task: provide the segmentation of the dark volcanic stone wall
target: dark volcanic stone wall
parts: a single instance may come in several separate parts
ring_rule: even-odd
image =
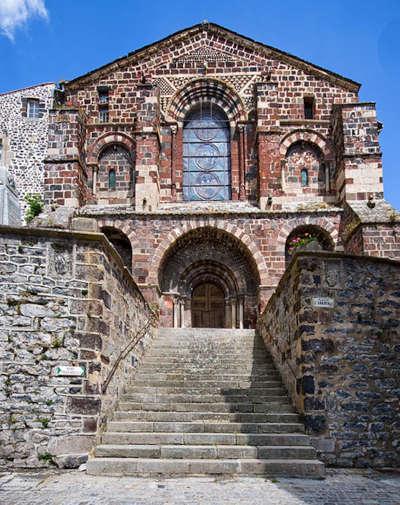
[[[400,263],[395,261],[330,253],[302,253],[294,259],[269,302],[259,322],[259,329],[284,379],[296,407],[303,415],[308,432],[314,436],[315,445],[326,463],[341,466],[399,467],[400,461],[400,366],[399,362],[400,340]],[[320,303],[334,307],[316,307]]]
[[[0,227],[0,467],[40,467],[53,462],[61,466],[75,466],[84,459],[103,420],[116,403],[134,363],[138,361],[152,336],[152,331],[148,331],[120,364],[104,395],[102,387],[121,350],[134,338],[149,316],[150,310],[119,256],[101,234],[19,229]],[[83,367],[83,375],[77,376],[67,373],[59,376],[56,369],[61,366]]]

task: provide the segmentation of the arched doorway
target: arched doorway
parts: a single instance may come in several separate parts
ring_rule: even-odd
[[[225,328],[225,297],[224,292],[218,285],[208,282],[204,282],[195,287],[192,292],[191,309],[191,321],[192,327],[219,328]]]
[[[259,277],[257,266],[249,251],[240,240],[227,232],[213,228],[204,227],[187,233],[179,238],[166,252],[161,263],[159,273],[159,284],[162,294],[162,325],[178,327],[208,327],[245,328],[254,328],[257,312]]]

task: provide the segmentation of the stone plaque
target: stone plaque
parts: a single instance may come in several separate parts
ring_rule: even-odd
[[[72,244],[64,243],[54,243],[50,245],[49,258],[49,274],[59,278],[67,278],[71,277],[72,273],[73,261],[73,248]]]
[[[80,366],[65,366],[59,365],[61,366],[56,366],[54,369],[54,375],[61,377],[62,376],[83,376],[85,372],[84,368]]]
[[[13,226],[17,226],[21,225],[21,212],[18,197],[13,178],[9,173],[5,166],[0,165],[0,224]]]
[[[313,297],[312,300],[312,305],[313,307],[322,308],[333,308],[334,306],[334,299],[330,297]]]

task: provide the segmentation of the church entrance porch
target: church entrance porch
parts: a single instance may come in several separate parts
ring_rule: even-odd
[[[161,325],[167,327],[252,328],[255,324],[258,299],[257,292],[259,284],[259,277],[257,267],[251,254],[240,240],[225,231],[209,227],[206,227],[191,231],[177,239],[166,252],[160,266],[159,275],[159,283],[161,291]]]

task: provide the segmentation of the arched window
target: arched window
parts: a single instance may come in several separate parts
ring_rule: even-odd
[[[304,187],[308,186],[309,181],[308,180],[308,170],[304,168],[301,171],[301,186]]]
[[[114,169],[110,169],[112,170],[109,170],[108,179],[108,184],[109,190],[115,190],[116,188],[116,173]]]
[[[315,225],[300,225],[293,230],[286,239],[285,253],[286,263],[288,263],[296,252],[304,250],[309,250],[313,251],[324,250],[330,251],[334,249],[334,244],[328,232],[320,227]]]
[[[229,200],[231,196],[230,151],[230,132],[228,119],[224,111],[211,102],[203,102],[191,110],[186,117],[184,124],[183,141],[183,194],[184,200]]]
[[[326,181],[324,159],[324,154],[318,146],[309,142],[300,140],[292,144],[288,149],[286,155],[286,163],[287,167],[286,180],[286,184],[292,191],[296,191],[300,186],[305,193],[325,194],[326,190]]]

